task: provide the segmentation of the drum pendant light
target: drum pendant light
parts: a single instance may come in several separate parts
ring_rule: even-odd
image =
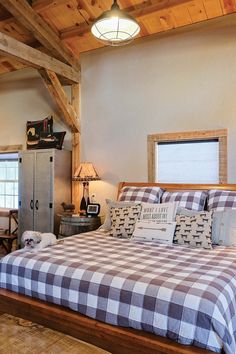
[[[92,26],[91,31],[94,36],[100,41],[105,44],[113,46],[119,46],[124,45],[129,43],[137,36],[140,31],[140,27],[137,21],[131,16],[127,13],[121,10],[118,5],[116,0],[115,0],[110,10],[104,12],[101,16],[97,18],[96,22]]]

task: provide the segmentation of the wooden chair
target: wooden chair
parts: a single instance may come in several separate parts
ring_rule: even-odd
[[[17,239],[18,223],[18,210],[16,209],[11,209],[13,210],[9,210],[9,226],[7,230],[2,234],[0,234],[0,245],[2,245],[7,254],[11,252],[12,248],[13,241]],[[12,224],[13,220],[15,222],[16,226],[14,230],[12,232]]]

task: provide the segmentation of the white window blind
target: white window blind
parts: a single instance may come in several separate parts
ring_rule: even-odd
[[[0,154],[0,208],[6,208],[13,209],[18,208],[18,154],[12,153]]]
[[[171,142],[156,144],[156,181],[163,183],[219,183],[219,140],[199,141],[195,141]]]

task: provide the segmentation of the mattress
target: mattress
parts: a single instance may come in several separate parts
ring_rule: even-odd
[[[182,247],[151,243],[136,243],[131,240],[113,238],[105,235],[101,232],[97,231],[64,238],[64,243],[49,247],[37,253],[31,253],[21,250],[11,253],[2,259],[0,265],[0,287],[69,308],[94,319],[114,325],[134,328],[164,336],[180,343],[209,349],[220,353],[223,347],[226,354],[236,354],[236,247],[219,247],[209,250]]]

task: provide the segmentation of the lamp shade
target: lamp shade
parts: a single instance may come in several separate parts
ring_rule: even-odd
[[[73,177],[73,180],[78,181],[94,181],[99,180],[101,179],[98,174],[92,163],[88,162],[84,162],[80,164]]]
[[[91,29],[92,34],[99,40],[104,43],[113,46],[118,46],[130,43],[134,38],[140,31],[140,27],[137,21],[131,16],[127,13],[121,10],[120,9],[116,1],[115,0],[110,10],[105,12],[99,17],[98,17],[96,21],[93,25]]]

